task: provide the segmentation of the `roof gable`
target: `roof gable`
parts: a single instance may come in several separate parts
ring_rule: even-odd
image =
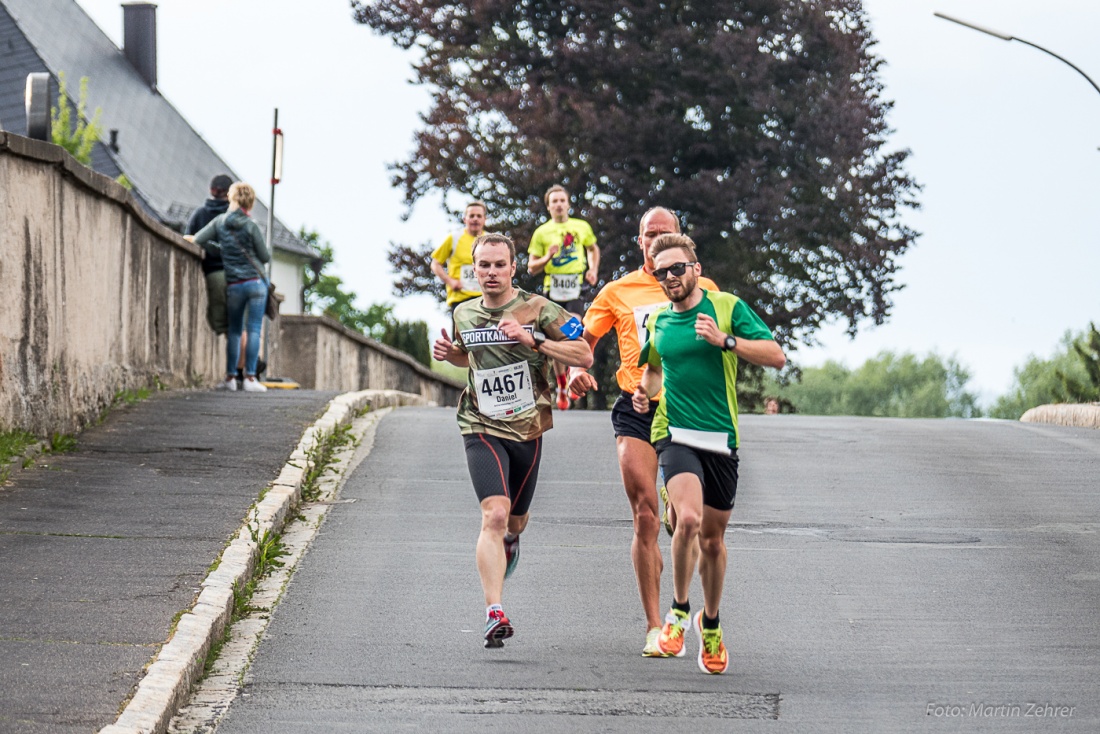
[[[0,0],[0,55],[5,59],[0,74],[0,120],[13,132],[25,131],[22,107],[26,74],[36,71],[64,72],[73,90],[81,77],[88,77],[88,107],[101,109],[103,130],[118,130],[118,151],[109,151],[101,144],[92,159],[96,169],[113,177],[124,172],[141,199],[156,217],[169,226],[180,227],[207,196],[209,179],[220,172],[240,179],[162,94],[148,86],[124,55],[74,0]],[[316,257],[316,253],[276,219],[274,240],[277,249],[307,257]],[[267,208],[258,200],[252,213],[262,229],[266,229]],[[16,112],[19,125],[9,117]]]

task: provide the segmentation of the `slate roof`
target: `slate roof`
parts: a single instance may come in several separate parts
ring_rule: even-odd
[[[240,179],[161,93],[149,87],[123,54],[74,0],[0,0],[0,124],[13,133],[25,134],[24,92],[27,73],[47,71],[54,77],[55,91],[58,71],[65,72],[71,96],[75,94],[80,77],[89,77],[88,108],[102,108],[102,130],[119,130],[119,150],[115,152],[102,143],[96,146],[92,163],[95,170],[113,177],[125,172],[141,202],[163,223],[180,230],[192,211],[206,199],[210,177],[222,171]],[[274,241],[277,249],[310,259],[318,255],[276,218]],[[251,215],[266,230],[267,208],[258,200]]]

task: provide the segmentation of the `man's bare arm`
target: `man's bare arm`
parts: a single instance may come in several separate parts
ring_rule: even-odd
[[[430,265],[432,271],[445,285],[453,290],[461,290],[461,281],[450,276],[447,272],[443,264],[433,258],[432,257]]]
[[[570,370],[570,381],[568,387],[572,393],[578,397],[582,397],[592,390],[598,389],[598,383],[594,376],[585,371],[587,368],[576,367]],[[592,334],[586,330],[583,334],[583,338],[593,352],[600,338]]]

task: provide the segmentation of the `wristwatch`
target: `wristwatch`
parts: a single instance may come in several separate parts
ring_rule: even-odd
[[[725,338],[722,348],[725,351],[732,351],[736,348],[737,341],[736,337],[728,334]]]
[[[533,332],[532,337],[534,341],[534,345],[533,347],[534,351],[538,352],[541,346],[545,343],[546,339],[545,334],[538,332]]]

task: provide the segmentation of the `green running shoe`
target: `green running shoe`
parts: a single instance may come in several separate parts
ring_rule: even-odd
[[[663,504],[660,520],[670,538],[674,533],[674,529],[670,517],[670,509],[668,495],[666,487],[663,483],[659,488],[659,494]]]
[[[507,562],[505,574],[506,579],[511,576],[518,562],[520,553],[519,540],[519,535],[513,541],[504,540],[504,548]]]

